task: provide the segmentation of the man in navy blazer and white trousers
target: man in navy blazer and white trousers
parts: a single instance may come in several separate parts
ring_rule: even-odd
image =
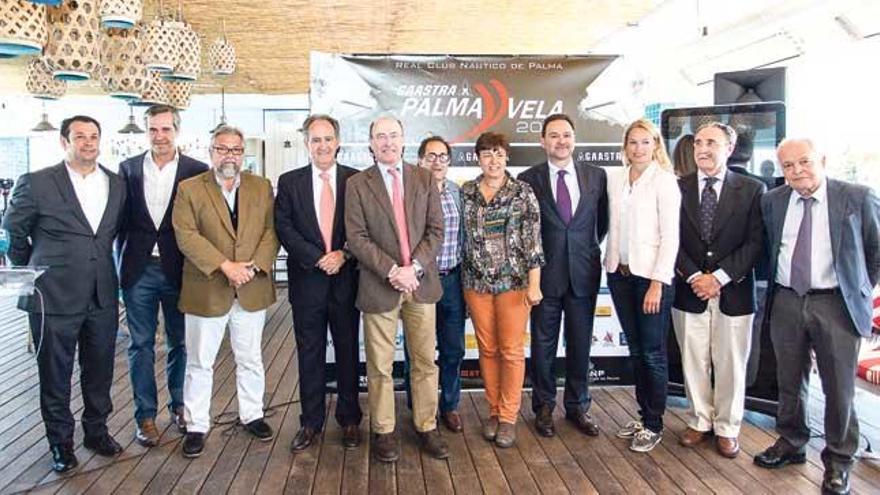
[[[792,463],[805,463],[805,448],[811,436],[807,410],[812,349],[815,354],[825,399],[824,432],[826,446],[821,454],[825,469],[823,493],[844,494],[850,491],[849,474],[859,443],[859,424],[854,408],[854,383],[861,337],[869,336],[872,331],[872,290],[880,278],[880,200],[870,188],[825,177],[825,156],[810,139],[786,139],[778,146],[777,153],[787,184],[767,193],[763,199],[763,217],[769,245],[769,289],[766,312],[777,361],[778,395],[777,430],[780,436],[775,444],[753,459],[761,467],[776,468]]]
[[[582,432],[593,437],[600,432],[588,413],[591,403],[588,385],[589,363],[593,330],[593,318],[602,271],[600,245],[608,229],[608,202],[606,188],[606,175],[603,169],[574,161],[575,132],[572,119],[565,114],[553,114],[543,121],[541,143],[547,155],[547,162],[531,167],[517,177],[531,185],[540,204],[542,245],[548,264],[542,269],[541,288],[544,298],[531,312],[531,376],[533,384],[533,409],[536,413],[535,428],[540,435],[549,437],[555,434],[552,412],[556,399],[556,382],[554,368],[563,311],[565,315],[566,371],[564,402],[566,417]]]
[[[166,372],[169,400],[168,409],[173,422],[182,433],[185,427],[183,417],[183,389],[186,360],[184,316],[177,308],[182,276],[183,257],[178,247],[172,223],[172,209],[179,182],[206,171],[208,165],[178,152],[175,141],[180,128],[180,117],[176,108],[166,105],[153,105],[144,112],[150,151],[127,159],[120,164],[119,171],[126,184],[127,198],[123,215],[123,226],[117,242],[121,258],[120,275],[130,337],[128,353],[130,377],[134,399],[136,427],[135,439],[140,445],[148,447],[158,445],[160,434],[155,422],[157,411],[157,389],[154,370],[156,336],[160,303],[164,314],[167,353]]]

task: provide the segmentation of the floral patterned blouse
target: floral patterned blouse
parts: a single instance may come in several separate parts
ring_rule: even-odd
[[[515,179],[508,172],[506,180],[488,204],[479,189],[482,174],[474,180],[465,183],[461,189],[464,227],[463,254],[463,289],[496,294],[512,290],[521,290],[528,287],[528,272],[545,264],[540,233],[540,215],[539,204],[530,186],[526,183]]]

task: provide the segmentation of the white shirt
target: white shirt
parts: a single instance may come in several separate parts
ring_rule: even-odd
[[[812,221],[811,244],[811,289],[823,289],[839,287],[839,283],[834,270],[827,197],[827,180],[823,180],[812,196],[815,200],[811,208]],[[792,189],[784,221],[777,264],[776,283],[790,288],[791,268],[793,253],[804,210],[804,203],[797,200],[801,197],[796,191]]]
[[[579,202],[580,194],[579,186],[573,160],[570,159],[564,168],[556,166],[548,160],[549,169],[550,183],[554,200],[557,200],[557,190],[558,172],[562,170],[567,171],[563,178],[568,189],[571,200],[572,216],[575,214],[577,206]]]
[[[109,197],[109,179],[102,169],[96,165],[95,170],[84,177],[79,173],[75,171],[65,161],[65,165],[67,170],[79,203],[94,234],[96,234],[99,228]]]
[[[218,184],[223,195],[226,201],[230,211],[235,211],[235,206],[236,192],[240,185],[240,174],[236,174],[233,184],[232,190],[227,191],[224,185],[224,181],[215,173],[215,179]]]
[[[631,183],[629,179],[629,168],[626,168],[624,186],[620,197],[619,216],[619,264],[629,265],[629,252],[630,230],[629,219],[630,199],[633,188],[638,187],[645,174],[641,174],[639,178],[635,182]]]
[[[401,197],[405,198],[403,182],[403,164],[400,160],[394,167],[390,167],[387,165],[379,163],[378,166],[382,175],[389,198],[393,207],[393,193],[392,186],[393,176],[388,171],[389,168],[395,168],[398,172],[400,183],[401,193]]]
[[[144,196],[149,214],[157,230],[158,230],[170,204],[179,162],[179,154],[175,153],[174,158],[160,169],[153,159],[151,152],[147,152],[143,162],[143,176]],[[152,252],[153,256],[160,256],[157,242],[153,247]]]
[[[320,169],[313,164],[311,165],[312,173],[313,201],[315,214],[320,226],[320,210],[321,196],[323,189],[323,181],[319,175],[325,172]],[[329,176],[329,181],[335,204],[336,193],[335,189],[336,185],[337,164],[335,162],[326,172]]]

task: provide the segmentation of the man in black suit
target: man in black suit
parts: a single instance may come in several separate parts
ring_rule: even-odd
[[[754,268],[762,252],[763,240],[759,201],[765,187],[760,182],[739,174],[729,173],[726,166],[736,144],[736,132],[725,124],[713,122],[700,126],[695,135],[694,146],[697,172],[681,178],[679,182],[682,193],[679,254],[676,263],[675,294],[672,316],[681,355],[686,392],[690,403],[686,419],[688,427],[680,439],[683,446],[694,447],[714,430],[717,452],[731,459],[739,453],[738,435],[744,411],[746,369],[752,333],[751,328],[755,309]]]
[[[601,278],[601,255],[599,245],[608,230],[608,208],[605,171],[600,168],[574,161],[575,131],[572,119],[565,114],[553,114],[543,121],[541,143],[547,155],[547,162],[531,167],[517,177],[530,184],[540,204],[542,242],[547,264],[542,268],[541,285],[544,300],[531,311],[531,374],[533,385],[533,409],[536,414],[535,427],[539,434],[550,437],[555,434],[552,412],[556,399],[556,386],[554,366],[563,312],[565,313],[566,375],[564,398],[567,419],[572,421],[584,434],[598,436],[598,428],[588,413],[591,403],[588,385],[589,362],[592,340],[594,311]]]
[[[183,258],[178,248],[172,223],[172,208],[179,182],[206,171],[208,165],[177,152],[175,141],[180,128],[180,117],[176,108],[166,105],[154,105],[144,113],[150,150],[120,163],[120,175],[126,181],[127,197],[123,219],[123,227],[117,240],[121,261],[120,277],[130,337],[128,354],[136,420],[135,440],[144,447],[158,446],[160,434],[155,422],[157,411],[157,392],[154,369],[155,357],[155,343],[160,303],[164,317],[167,353],[166,360],[166,377],[170,397],[168,408],[172,421],[181,433],[186,431],[183,413],[183,387],[186,359],[184,317],[177,307],[181,283]]]
[[[339,147],[339,123],[328,115],[314,114],[305,119],[303,130],[311,161],[310,165],[283,174],[279,179],[275,208],[275,225],[278,238],[288,254],[289,299],[293,312],[294,333],[296,338],[302,411],[299,429],[291,445],[292,452],[301,452],[315,442],[324,425],[325,403],[327,329],[329,325],[334,347],[338,396],[335,416],[343,431],[342,443],[347,448],[356,448],[360,441],[359,426],[362,416],[358,400],[358,365],[359,361],[358,330],[359,312],[355,305],[358,282],[356,262],[347,252],[344,216],[346,182],[357,170],[337,163],[336,158]]]
[[[822,493],[845,494],[850,492],[849,476],[859,444],[859,424],[854,407],[855,377],[861,338],[872,335],[872,290],[880,278],[880,199],[870,188],[825,177],[825,156],[810,139],[786,139],[778,146],[777,155],[787,183],[766,194],[762,200],[764,221],[769,249],[769,279],[772,283],[768,292],[766,315],[777,361],[778,397],[777,429],[779,437],[775,444],[753,458],[756,465],[776,469],[790,463],[806,463],[805,447],[812,437],[808,412],[810,371],[814,352],[825,397],[824,430],[825,447],[821,455],[825,469]]]
[[[20,176],[1,226],[9,232],[10,244],[8,255],[13,264],[46,267],[46,271],[36,282],[36,294],[19,299],[19,308],[29,312],[29,322],[37,348],[41,412],[53,458],[53,469],[58,472],[69,471],[77,466],[73,443],[74,419],[70,409],[71,377],[76,351],[79,346],[80,378],[84,408],[82,419],[85,447],[103,456],[113,456],[123,449],[108,433],[106,420],[112,409],[110,390],[113,376],[115,343],[118,324],[118,281],[113,258],[113,242],[120,228],[122,211],[126,195],[123,181],[115,174],[97,164],[100,140],[100,124],[90,116],[75,116],[63,121],[60,132],[65,158],[63,162],[51,167]]]

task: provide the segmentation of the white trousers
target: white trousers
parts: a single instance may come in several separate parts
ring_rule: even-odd
[[[751,328],[754,315],[730,316],[721,313],[718,297],[708,300],[707,309],[702,313],[698,314],[672,309],[672,315],[676,337],[680,347],[685,388],[690,405],[686,416],[688,427],[703,432],[714,430],[716,435],[727,437],[738,437],[744,412],[746,371],[751,342]]]
[[[261,344],[266,310],[250,312],[243,310],[236,299],[228,313],[218,317],[202,317],[185,313],[187,359],[184,389],[185,418],[188,432],[208,432],[211,422],[210,406],[213,389],[213,367],[228,324],[230,332],[230,341],[236,365],[236,380],[239,417],[243,424],[263,417],[263,401],[265,381],[261,352]]]

